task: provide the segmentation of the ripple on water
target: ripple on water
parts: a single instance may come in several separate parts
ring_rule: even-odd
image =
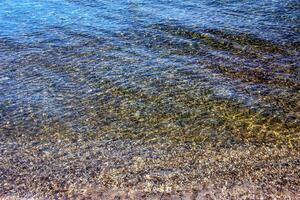
[[[0,85],[1,93],[0,98],[1,112],[0,129],[6,136],[15,137],[19,135],[60,135],[65,136],[85,134],[95,137],[101,137],[107,133],[124,137],[135,138],[147,136],[168,136],[176,140],[222,143],[228,141],[261,143],[274,142],[297,143],[299,128],[299,42],[296,36],[295,22],[292,18],[296,4],[290,1],[286,4],[276,1],[271,4],[265,1],[250,5],[236,2],[222,3],[207,3],[175,1],[171,4],[166,2],[155,2],[97,1],[45,1],[38,3],[23,0],[17,4],[9,1],[0,2],[0,24],[3,28],[0,32]],[[279,18],[280,13],[277,7],[286,9],[285,18]]]

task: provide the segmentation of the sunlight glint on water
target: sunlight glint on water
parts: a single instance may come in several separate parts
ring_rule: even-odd
[[[237,142],[283,142],[296,143],[299,131],[299,101],[299,3],[295,1],[250,1],[244,4],[237,1],[152,1],[57,1],[32,1],[28,0],[12,1],[0,1],[0,123],[1,137],[14,138],[23,135],[27,137],[52,136],[58,133],[64,137],[80,134],[85,134],[97,137],[108,134],[133,138],[149,135],[164,135],[177,140],[222,142],[226,140]]]

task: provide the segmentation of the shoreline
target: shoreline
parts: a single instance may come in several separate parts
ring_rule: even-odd
[[[222,148],[205,145],[178,144],[168,140],[160,141],[127,140],[114,138],[107,140],[83,141],[72,142],[62,141],[37,141],[18,143],[0,143],[0,148],[2,156],[0,166],[4,173],[1,182],[0,198],[10,199],[18,196],[27,198],[29,194],[34,194],[29,198],[38,199],[48,197],[62,199],[66,197],[80,199],[90,198],[95,199],[115,199],[107,195],[114,195],[110,190],[117,187],[116,196],[125,195],[124,199],[131,195],[131,199],[138,199],[140,195],[154,199],[159,196],[179,196],[185,193],[194,195],[212,195],[216,199],[226,199],[231,198],[235,199],[246,198],[254,199],[260,194],[262,199],[269,198],[277,198],[282,199],[286,198],[297,199],[300,194],[300,181],[298,177],[300,173],[300,155],[296,149],[290,149],[286,146],[278,147],[272,147],[248,145],[236,146],[228,148]],[[125,191],[131,191],[127,195]]]

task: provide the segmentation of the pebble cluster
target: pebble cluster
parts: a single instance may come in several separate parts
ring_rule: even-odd
[[[299,151],[286,146],[274,147],[247,145],[223,148],[207,145],[203,146],[191,143],[177,143],[165,138],[146,140],[133,140],[114,137],[100,140],[93,140],[85,138],[80,138],[76,141],[47,139],[42,140],[17,142],[0,142],[0,197],[6,199],[53,199],[181,199],[282,199],[286,198],[295,199],[300,198],[300,158]]]

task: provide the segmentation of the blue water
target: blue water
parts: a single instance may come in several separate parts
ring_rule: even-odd
[[[295,42],[299,40],[299,1],[204,1],[189,1],[185,2],[179,1],[93,1],[40,1],[20,0],[18,1],[1,1],[0,15],[1,37],[6,37],[11,38],[25,42],[47,39],[53,37],[57,40],[57,32],[48,30],[52,28],[67,29],[80,32],[85,31],[97,35],[105,32],[118,31],[130,28],[140,28],[143,26],[158,23],[167,23],[171,21],[189,26],[205,28],[215,28],[226,29],[256,34],[261,37],[279,42]],[[43,39],[34,34],[38,32],[45,34]]]
[[[186,1],[120,0],[116,1],[76,0],[44,0],[40,1],[22,0],[15,1],[1,0],[0,8],[0,130],[5,137],[15,137],[21,135],[46,135],[64,132],[79,134],[92,132],[100,135],[110,133],[137,135],[158,133],[171,134],[199,135],[213,132],[231,134],[234,130],[240,133],[257,132],[253,127],[268,127],[265,131],[271,134],[278,131],[285,134],[293,134],[299,131],[300,111],[299,81],[300,2],[295,0],[208,1]],[[234,116],[244,115],[245,110],[250,110],[250,114],[243,117],[241,121],[233,125]]]

